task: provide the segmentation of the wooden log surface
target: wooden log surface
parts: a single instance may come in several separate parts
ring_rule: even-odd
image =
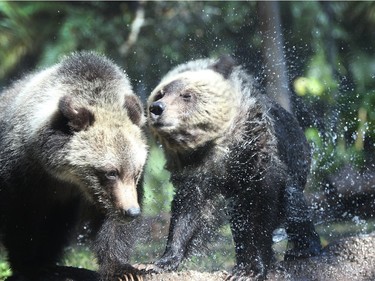
[[[365,236],[352,237],[339,240],[332,243],[325,248],[320,256],[310,258],[301,260],[285,262],[283,261],[276,263],[269,271],[267,280],[274,281],[375,281],[375,232]],[[182,271],[180,272],[157,274],[142,277],[144,281],[170,281],[174,280],[179,281],[221,281],[226,279],[227,272],[216,272],[212,273],[192,271]]]

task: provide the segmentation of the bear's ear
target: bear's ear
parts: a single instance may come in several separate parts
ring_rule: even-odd
[[[233,69],[237,64],[233,57],[232,57],[229,55],[224,55],[220,57],[218,61],[213,64],[210,68],[219,73],[222,74],[225,79],[227,79],[231,73],[232,73]]]
[[[85,130],[94,123],[95,119],[93,113],[87,109],[82,107],[78,108],[74,107],[72,99],[70,96],[65,96],[60,99],[58,106],[60,112],[67,122],[66,123],[70,130],[78,132],[79,131]]]
[[[140,100],[137,96],[131,95],[126,95],[125,98],[125,102],[124,106],[127,111],[128,115],[130,119],[135,125],[139,126],[143,126],[145,122],[144,112],[142,104]]]

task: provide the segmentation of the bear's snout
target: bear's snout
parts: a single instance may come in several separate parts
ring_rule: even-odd
[[[138,207],[133,207],[126,210],[123,210],[124,215],[127,217],[132,219],[138,217],[141,213],[141,209]]]
[[[165,109],[165,107],[166,107],[164,103],[160,101],[155,101],[157,102],[153,102],[150,106],[149,109],[150,113],[154,115],[155,116],[160,116],[162,114]]]

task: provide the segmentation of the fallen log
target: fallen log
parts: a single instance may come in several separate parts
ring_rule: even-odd
[[[333,242],[325,248],[320,256],[313,257],[294,261],[280,261],[271,266],[266,280],[273,281],[375,281],[375,232],[368,235],[351,237]],[[227,276],[227,272],[223,271],[213,272],[206,272],[190,271],[183,271],[167,273],[145,275],[139,278],[135,276],[131,279],[123,277],[122,281],[129,280],[140,281],[138,280],[149,281],[223,281]],[[39,281],[99,281],[99,277],[96,272],[83,269],[68,267],[59,267],[59,270],[48,276],[44,276]],[[19,281],[25,279],[18,279],[16,275],[6,280],[11,281]]]
[[[339,221],[350,220],[354,217],[358,217],[362,219],[370,219],[375,218],[375,170],[369,170],[362,172],[359,171],[350,165],[345,166],[337,172],[328,177],[321,188],[322,192],[310,193],[306,193],[306,199],[313,213],[314,221],[319,222]]]
[[[267,280],[274,281],[356,281],[371,281],[375,280],[375,232],[369,235],[354,237],[339,240],[332,243],[324,249],[322,255],[306,259],[294,261],[281,261],[273,265],[269,272]],[[208,281],[218,281],[225,280],[227,273],[223,271],[211,273],[192,271],[183,271],[179,272],[167,273],[144,276],[143,281],[199,281],[203,280]]]

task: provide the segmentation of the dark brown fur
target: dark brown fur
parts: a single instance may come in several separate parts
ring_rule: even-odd
[[[222,219],[220,213],[222,198],[225,199],[235,245],[237,263],[230,280],[238,280],[244,278],[264,279],[269,265],[272,259],[272,232],[282,224],[285,228],[295,248],[286,255],[290,258],[314,255],[320,252],[319,238],[309,217],[302,193],[309,170],[310,158],[309,148],[303,133],[294,117],[267,97],[259,94],[251,77],[228,56],[218,60],[202,60],[190,62],[176,68],[166,75],[149,97],[148,106],[148,119],[151,130],[163,146],[167,159],[167,167],[171,172],[172,181],[176,189],[176,194],[173,201],[171,225],[165,254],[151,267],[153,271],[175,270],[212,223]]]
[[[30,280],[38,280],[52,272],[59,272],[55,267],[61,256],[63,249],[67,246],[79,223],[87,218],[93,227],[92,231],[96,236],[94,246],[99,261],[100,275],[103,280],[115,279],[116,274],[122,274],[131,267],[127,265],[136,230],[133,219],[139,215],[142,192],[140,186],[141,176],[147,153],[146,141],[141,130],[145,120],[139,99],[135,96],[124,72],[106,58],[90,52],[81,52],[65,58],[59,64],[31,75],[16,83],[0,96],[0,230],[1,240],[8,253],[8,259],[15,278]],[[89,213],[89,218],[83,216]]]

